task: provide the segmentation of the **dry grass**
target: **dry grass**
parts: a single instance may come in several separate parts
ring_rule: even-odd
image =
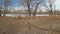
[[[60,34],[59,31],[60,33],[60,16],[40,16],[42,17],[38,16],[40,17],[21,17],[17,19],[10,17],[0,17],[0,34],[49,34],[48,32],[50,32],[50,34],[52,33],[54,32],[54,34]]]

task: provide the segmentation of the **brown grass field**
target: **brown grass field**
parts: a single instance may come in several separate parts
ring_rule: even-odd
[[[38,16],[40,17],[22,17],[18,18],[8,17],[0,17],[0,34],[60,34],[60,16],[40,16],[42,17]]]

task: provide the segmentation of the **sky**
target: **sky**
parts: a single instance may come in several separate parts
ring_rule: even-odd
[[[56,0],[55,5],[56,3],[56,8],[59,9],[60,9],[60,0]]]
[[[56,9],[60,9],[60,0],[57,0],[55,1]],[[13,0],[16,5],[17,5],[18,0],[17,2],[17,0]],[[18,9],[16,6],[15,9]],[[22,9],[22,8],[23,7],[19,8]]]

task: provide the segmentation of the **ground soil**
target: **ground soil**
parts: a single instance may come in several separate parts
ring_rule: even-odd
[[[3,17],[0,17],[0,34],[51,34],[52,33],[56,34],[60,34],[60,16],[44,16],[32,17],[22,17],[18,18],[8,17],[1,16]],[[48,33],[48,32],[49,32],[50,33]]]

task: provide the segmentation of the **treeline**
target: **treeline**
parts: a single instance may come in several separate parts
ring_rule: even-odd
[[[28,11],[25,12],[29,14],[30,17],[32,14],[33,11],[33,16],[36,16],[38,9],[37,11],[38,7],[40,11],[41,9],[41,7],[45,7],[45,10],[49,12],[47,13],[51,16],[53,16],[53,10],[55,10],[56,6],[54,3],[55,3],[55,0],[17,0],[17,3],[14,2],[14,0],[0,0],[0,17],[1,15],[2,10],[4,10],[4,16],[9,12],[7,11],[12,9],[13,11],[15,6],[16,6],[16,4],[19,9],[19,11],[21,6],[24,8],[22,9],[26,9],[26,7]],[[42,10],[44,10],[43,8]]]
[[[0,0],[0,17],[1,15],[1,11],[4,11],[4,16],[6,16],[7,11],[12,5],[12,0]]]

